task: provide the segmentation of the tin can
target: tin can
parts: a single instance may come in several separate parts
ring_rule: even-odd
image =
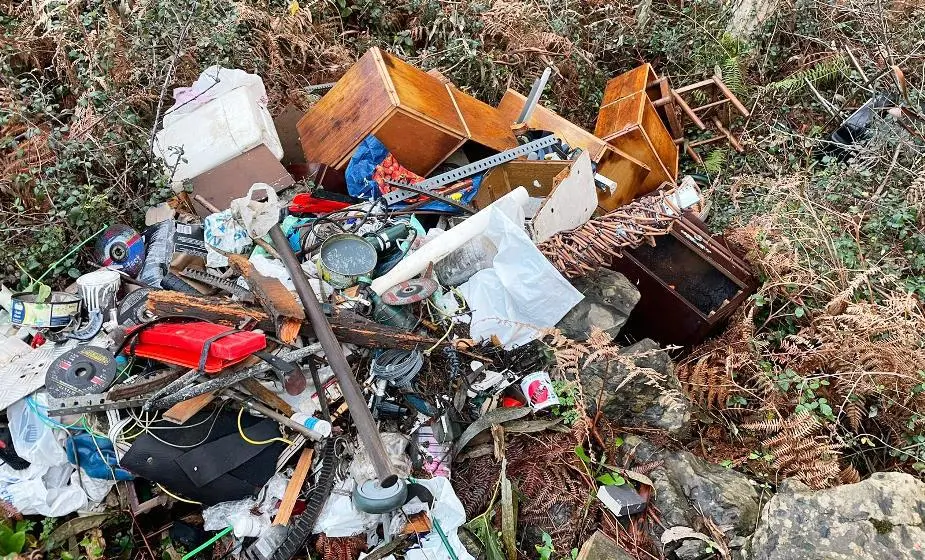
[[[81,299],[77,296],[62,292],[53,292],[47,301],[42,303],[36,302],[37,294],[29,293],[12,294],[11,305],[11,323],[17,326],[30,326],[39,328],[58,327],[68,326],[80,310]]]
[[[356,283],[359,277],[368,276],[376,267],[378,256],[374,247],[363,238],[352,234],[337,234],[324,241],[320,247],[319,262],[322,274],[322,279],[337,288],[347,288]]]
[[[561,404],[554,389],[550,378],[547,372],[540,371],[528,375],[521,381],[520,386],[530,405],[535,412],[541,410]]]

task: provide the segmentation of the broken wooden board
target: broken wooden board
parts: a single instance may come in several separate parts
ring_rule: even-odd
[[[274,525],[288,525],[292,515],[294,507],[303,487],[311,466],[313,453],[313,448],[303,449],[297,463],[290,480],[285,489],[279,508],[278,512],[273,522]]]
[[[552,192],[555,186],[555,179],[563,170],[567,169],[572,165],[572,161],[540,160],[514,160],[495,167],[488,171],[483,178],[477,194],[472,203],[473,207],[481,210],[518,187],[522,186],[527,190],[530,197],[546,197]]]
[[[295,184],[292,177],[264,143],[192,179],[193,194],[201,196],[212,205],[220,209],[227,209],[233,199],[245,196],[254,183],[267,183],[277,192]],[[197,201],[193,206],[197,213],[202,217],[212,214],[211,210]]]
[[[243,306],[221,297],[197,296],[164,290],[157,290],[149,293],[147,300],[148,310],[155,316],[162,317],[174,315],[192,317],[211,322],[232,326],[256,322],[256,327],[265,330],[272,330],[274,325],[268,314],[259,308]],[[437,339],[416,335],[400,329],[373,322],[352,313],[337,312],[328,319],[333,331],[340,342],[350,343],[369,348],[393,348],[410,350],[430,347],[438,343]],[[300,325],[304,334],[313,335],[310,324],[305,322]],[[453,345],[449,342],[442,342],[437,347]]]
[[[255,296],[272,319],[277,336],[285,343],[290,344],[295,340],[298,335],[301,325],[305,320],[304,308],[297,302],[294,296],[282,283],[279,279],[266,276],[260,273],[245,256],[230,253],[227,257],[230,265],[244,277]]]
[[[179,425],[182,425],[214,400],[215,394],[211,393],[205,393],[178,403],[171,407],[163,413],[163,419]]]

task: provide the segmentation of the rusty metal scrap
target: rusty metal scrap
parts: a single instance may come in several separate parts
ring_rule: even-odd
[[[540,250],[561,273],[572,278],[584,275],[606,265],[611,259],[620,257],[623,249],[637,247],[645,243],[654,244],[654,238],[668,233],[673,223],[682,213],[668,197],[672,191],[666,191],[639,199],[597,218],[592,219],[574,230],[557,234],[539,245]]]

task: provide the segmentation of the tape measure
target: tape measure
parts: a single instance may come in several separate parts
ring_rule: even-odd
[[[52,362],[46,374],[46,389],[49,395],[55,398],[62,398],[103,393],[114,383],[117,375],[117,369],[114,355],[108,349],[94,346],[82,346],[64,353]]]

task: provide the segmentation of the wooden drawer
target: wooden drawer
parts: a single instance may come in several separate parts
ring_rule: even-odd
[[[326,95],[310,108],[298,123],[299,138],[307,161],[329,165],[339,170],[345,169],[357,145],[370,134],[375,134],[404,166],[418,174],[426,175],[463,144],[467,137],[466,126],[446,85],[438,78],[373,47],[358,60]]]
[[[675,183],[677,175],[679,153],[673,139],[655,109],[645,91],[640,91],[601,107],[594,134],[603,139],[623,152],[634,156],[650,168],[651,172],[646,180],[646,188],[655,189],[663,182]]]
[[[653,182],[647,179],[650,173],[649,168],[643,161],[628,154],[553,112],[541,106],[537,106],[527,124],[533,129],[551,131],[573,148],[579,148],[588,152],[592,160],[597,166],[597,172],[617,183],[615,192],[598,192],[598,206],[605,211],[610,211],[642,195],[649,193],[660,185],[661,181]],[[517,119],[526,101],[525,97],[517,92],[509,89],[503,97],[498,107],[499,112],[512,123]]]
[[[624,251],[622,258],[613,259],[610,268],[625,275],[641,291],[641,299],[632,312],[623,333],[635,339],[651,338],[662,344],[695,345],[717,330],[757,287],[757,282],[744,261],[718,240],[711,235],[705,225],[692,214],[687,213],[674,223],[668,235],[657,237],[654,246],[645,245]]]
[[[492,152],[499,152],[515,148],[519,145],[511,129],[514,119],[509,120],[497,109],[458,89],[447,83],[447,88],[452,96],[464,124],[469,141],[473,142],[488,149]]]
[[[655,82],[658,78],[651,65],[647,63],[637,67],[616,77],[609,80],[606,84],[601,105],[604,106],[636,93],[646,91],[649,84]]]

